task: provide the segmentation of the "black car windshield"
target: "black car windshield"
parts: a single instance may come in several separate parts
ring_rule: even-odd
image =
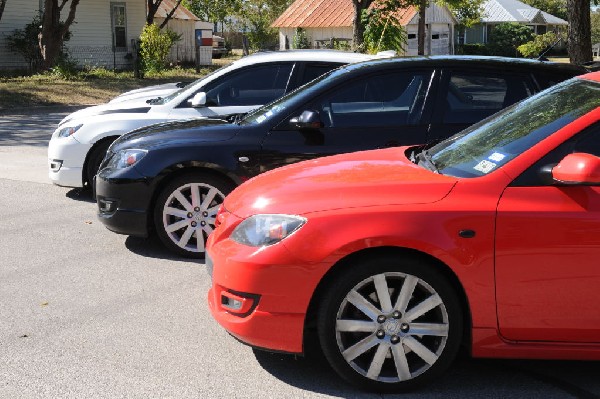
[[[326,73],[298,88],[278,99],[251,112],[247,114],[244,118],[240,120],[240,125],[255,124],[260,124],[280,114],[284,111],[292,108],[294,103],[295,104],[308,96],[312,96],[312,92],[319,91],[319,83],[325,80],[333,74],[338,75],[339,73],[343,73],[344,69],[335,69]]]
[[[600,105],[600,84],[583,79],[575,78],[552,87],[532,97],[514,105],[487,119],[472,126],[427,150],[428,157],[439,173],[459,177],[476,177],[485,175],[499,168],[517,156],[560,129]]]
[[[202,87],[195,87],[201,82],[205,80],[215,74],[218,73],[224,69],[231,67],[228,65],[219,68],[205,76],[181,88],[167,96],[157,98],[152,100],[151,105],[163,105],[171,101],[176,98],[182,93],[188,90],[193,87],[197,90]]]

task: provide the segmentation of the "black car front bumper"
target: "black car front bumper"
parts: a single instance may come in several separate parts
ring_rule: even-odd
[[[128,170],[125,176],[114,176],[114,174],[124,174],[119,171],[115,173],[103,169],[95,178],[95,196],[98,208],[98,218],[104,224],[106,228],[116,233],[142,237],[146,237],[150,234],[152,216],[149,212],[152,192],[146,180],[134,170]]]

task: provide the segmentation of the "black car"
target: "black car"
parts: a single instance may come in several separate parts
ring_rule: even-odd
[[[168,248],[182,255],[199,257],[204,255],[204,242],[214,227],[217,211],[225,196],[235,187],[250,178],[268,170],[295,162],[333,154],[393,146],[427,143],[443,139],[520,100],[559,82],[585,72],[583,68],[565,64],[555,64],[538,61],[483,57],[404,58],[369,61],[345,66],[328,73],[297,90],[247,115],[226,120],[206,119],[155,125],[127,133],[112,144],[96,178],[96,194],[100,220],[113,232],[146,237],[154,230]]]

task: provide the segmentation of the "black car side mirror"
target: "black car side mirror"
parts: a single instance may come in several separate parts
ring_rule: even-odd
[[[290,120],[290,125],[294,128],[301,130],[306,129],[321,129],[324,125],[322,121],[318,112],[313,110],[305,110],[299,117],[295,117]]]

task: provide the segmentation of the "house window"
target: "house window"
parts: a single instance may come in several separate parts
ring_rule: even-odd
[[[113,45],[115,49],[126,50],[127,46],[127,36],[126,27],[127,23],[126,18],[126,8],[124,3],[111,3],[112,37],[113,35]]]

